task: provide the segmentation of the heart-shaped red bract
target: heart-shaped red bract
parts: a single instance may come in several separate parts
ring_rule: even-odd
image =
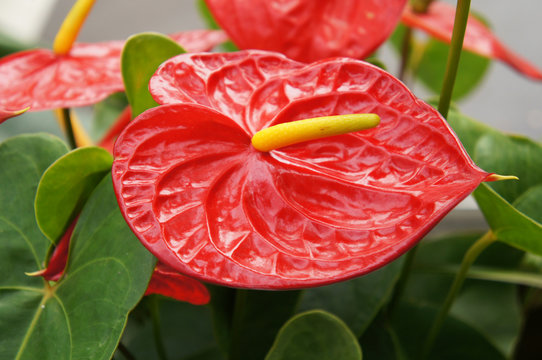
[[[127,222],[143,244],[161,260],[182,273],[210,282],[245,288],[278,289],[298,288],[332,283],[372,271],[392,261],[413,246],[450,210],[489,175],[474,165],[445,121],[433,108],[418,99],[399,81],[384,71],[365,62],[343,58],[325,60],[306,65],[288,59],[277,53],[257,51],[221,54],[184,54],[165,61],[151,80],[150,89],[156,100],[163,105],[146,111],[130,123],[119,137],[114,148],[113,182],[121,210]],[[250,141],[256,131],[276,124],[306,118],[347,113],[377,113],[382,123],[374,129],[302,143],[263,153],[253,148]]]
[[[535,80],[542,80],[542,71],[509,49],[480,21],[471,15],[468,20],[466,32],[462,48],[485,57],[499,59],[521,73]],[[454,24],[455,12],[455,8],[449,4],[439,1],[435,1],[430,4],[426,13],[415,13],[409,5],[402,16],[402,22],[407,26],[425,31],[432,36],[446,43],[450,43]]]
[[[381,44],[386,40],[399,21],[406,0],[236,0],[205,0],[216,21],[228,34],[234,43],[241,49],[258,49],[278,51],[297,61],[310,62],[329,57],[344,56],[355,58],[366,58]]]
[[[82,43],[75,44],[67,55],[57,55],[50,50],[42,49],[24,51],[6,57],[0,60],[0,109],[21,109],[29,107],[31,111],[91,105],[100,101],[115,92],[124,90],[120,66],[121,54],[124,44],[121,40],[101,43],[89,44]],[[226,35],[221,31],[199,30],[195,31],[174,34],[170,36],[185,47],[186,51],[206,51],[226,40]]]

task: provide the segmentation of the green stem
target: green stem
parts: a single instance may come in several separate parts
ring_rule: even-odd
[[[167,356],[163,342],[162,337],[160,316],[159,309],[159,298],[155,295],[150,295],[149,298],[149,307],[151,315],[153,328],[153,333],[156,349],[160,360],[167,360]]]
[[[450,105],[453,90],[458,68],[461,53],[470,9],[470,0],[458,0],[455,17],[450,49],[447,61],[446,69],[438,110],[444,117],[447,117]]]
[[[71,149],[73,149],[77,148],[76,139],[75,141],[75,136],[71,120],[70,111],[68,108],[63,108],[62,111],[62,116],[65,127],[65,131],[68,143]]]
[[[120,342],[119,341],[118,349],[123,356],[124,356],[126,360],[136,360],[135,356]]]
[[[405,76],[407,67],[409,63],[412,45],[412,30],[410,27],[406,27],[405,32],[403,36],[401,48],[401,59],[398,77],[401,81],[405,82]]]
[[[427,336],[422,353],[422,360],[427,358],[433,346],[435,340],[442,326],[457,295],[463,284],[470,266],[471,266],[483,250],[497,240],[492,232],[488,231],[469,248],[464,257],[458,272],[456,275],[445,300],[438,313]]]
[[[407,282],[411,275],[414,261],[419,245],[416,245],[406,254],[404,263],[401,272],[399,279],[398,279],[391,299],[388,306],[387,310],[390,317],[392,317],[393,313],[396,308],[398,303],[402,296],[406,287]]]
[[[413,0],[412,2],[411,0],[411,5],[414,12],[419,13],[427,13],[427,12],[429,5],[435,0]]]

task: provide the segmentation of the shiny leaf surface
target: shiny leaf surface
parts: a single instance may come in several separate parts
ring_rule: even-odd
[[[3,250],[0,255],[0,265],[3,275],[0,281],[0,333],[10,335],[0,337],[0,357],[8,359],[69,359],[78,358],[109,359],[114,351],[128,312],[140,298],[147,284],[153,265],[154,259],[137,241],[123,221],[113,196],[110,177],[102,182],[84,209],[72,239],[75,244],[72,248],[67,273],[59,283],[52,285],[37,277],[26,276],[25,272],[40,269],[50,242],[40,232],[35,221],[33,209],[35,192],[42,172],[59,156],[68,150],[60,140],[44,135],[14,137],[0,145],[0,161],[11,170],[0,174],[0,196],[3,204],[0,215]]]
[[[183,48],[170,38],[161,34],[149,33],[143,33],[131,37],[127,40],[122,53],[121,65],[123,78],[127,97],[131,106],[132,116],[135,117],[145,110],[158,105],[153,99],[148,90],[148,84],[151,77],[162,62],[174,56],[186,52]]]
[[[219,25],[224,29],[235,44],[242,49],[260,49],[280,52],[295,60],[310,62],[328,57],[345,56],[359,59],[369,56],[391,33],[399,21],[406,0],[339,0],[322,0],[318,1],[306,0],[291,0],[287,1],[271,0],[254,0],[250,1],[238,0],[206,0],[207,5]]]
[[[108,42],[87,44],[83,43],[75,44],[69,53],[63,56],[57,55],[49,50],[43,49],[23,51],[0,59],[0,108],[9,109],[22,109],[30,106],[32,111],[60,108],[84,106],[99,102],[114,92],[123,91],[124,87],[122,80],[120,62],[122,49],[125,44],[121,40]],[[205,51],[224,41],[224,33],[215,31],[200,30],[195,32],[173,34],[172,38],[183,43],[187,51]]]
[[[96,186],[110,170],[113,159],[107,151],[98,147],[87,147],[77,149],[65,155],[53,163],[44,174],[40,182],[36,196],[35,204],[36,220],[41,230],[53,243],[57,243],[60,238],[65,232],[67,228],[79,213]]]
[[[311,309],[321,309],[334,314],[342,319],[357,337],[361,336],[374,319],[377,314],[387,302],[398,279],[403,265],[403,261],[399,259],[384,267],[366,275],[351,280],[330,285],[306,290],[299,307],[301,311],[307,311]]]
[[[282,328],[279,333],[273,346],[265,358],[267,360],[310,359],[318,360],[331,359],[356,360],[361,360],[362,354],[357,339],[348,328],[340,319],[329,313],[322,311],[316,310],[297,315],[288,321]]]
[[[527,77],[536,80],[542,80],[542,71],[532,64],[507,48],[481,21],[477,20],[474,16],[470,15],[463,44],[463,48],[477,54],[491,58],[499,59]],[[420,29],[426,32],[432,36],[450,44],[455,14],[455,7],[442,1],[433,1],[429,7],[427,13],[415,13],[408,5],[402,16],[402,22],[410,27]]]
[[[507,358],[492,344],[486,338],[475,326],[471,326],[450,315],[444,323],[443,327],[427,360],[445,360],[460,359],[471,360],[486,359],[503,360]],[[421,359],[420,353],[432,321],[437,313],[437,308],[423,304],[415,304],[406,302],[402,304],[396,316],[392,319],[390,324],[395,331],[396,339],[398,339],[408,359]]]
[[[472,191],[488,175],[473,164],[444,120],[434,109],[417,99],[399,82],[381,69],[360,61],[345,59],[332,59],[304,66],[275,53],[250,51],[230,54],[183,54],[164,63],[150,82],[151,92],[159,103],[172,103],[146,111],[128,126],[116,142],[113,171],[115,188],[125,219],[145,245],[164,262],[182,272],[208,281],[242,287],[267,288],[292,288],[326,284],[367,273],[388,263],[410,248],[455,205]],[[266,153],[259,152],[250,145],[250,136],[260,129],[279,123],[318,116],[368,112],[380,114],[381,124],[375,129],[297,144]]]
[[[507,136],[494,129],[453,111],[448,119],[465,144],[467,148],[477,161],[489,170],[519,176],[519,181],[508,181],[483,184],[473,194],[489,224],[498,239],[520,249],[537,254],[542,254],[542,226],[540,222],[539,207],[523,201],[535,201],[540,194],[536,189],[541,185],[542,153],[542,145],[522,136]]]

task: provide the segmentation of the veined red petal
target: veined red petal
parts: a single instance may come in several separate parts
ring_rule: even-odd
[[[280,54],[253,50],[252,51],[217,54],[183,54],[171,59],[157,70],[156,75],[152,77],[149,86],[151,93],[156,101],[161,104],[167,104],[183,102],[204,105],[212,107],[235,120],[237,124],[249,132],[248,127],[244,120],[244,113],[251,95],[260,85],[271,77],[290,72],[291,70],[300,68],[304,65],[291,60]]]
[[[32,111],[60,108],[85,106],[97,103],[113,93],[124,90],[120,66],[121,54],[124,43],[120,40],[100,43],[83,43],[75,44],[67,55],[58,55],[49,50],[43,49],[24,51],[0,59],[0,108],[9,109],[22,109],[30,106]],[[197,31],[173,34],[172,38],[181,42],[187,51],[206,51],[224,41],[225,37],[223,32],[214,30],[201,30]]]
[[[504,45],[483,23],[471,15],[468,20],[466,32],[463,44],[463,48],[474,53],[490,58],[498,59],[504,62],[519,72],[535,80],[542,80],[542,71],[534,65],[515,53]],[[427,13],[415,13],[410,6],[407,6],[402,16],[402,22],[407,26],[425,31],[432,36],[444,42],[449,43],[451,42],[455,13],[455,9],[452,5],[439,1],[433,1],[429,7]]]
[[[227,33],[235,44],[242,49],[260,49],[280,52],[295,60],[309,62],[328,57],[343,56],[355,58],[364,58],[371,54],[389,35],[397,25],[406,0],[322,0],[318,1],[308,0],[205,0],[216,20]]]
[[[113,181],[121,210],[126,220],[143,244],[163,262],[184,274],[209,282],[238,287],[273,289],[297,288],[328,284],[372,271],[393,260],[411,247],[489,174],[474,165],[444,119],[431,107],[418,99],[399,81],[384,71],[365,62],[344,58],[328,59],[304,66],[283,61],[284,69],[274,69],[263,62],[266,76],[253,76],[259,81],[246,81],[246,76],[232,76],[228,69],[235,69],[236,74],[258,74],[263,51],[246,51],[232,55],[222,54],[188,55],[174,58],[163,64],[151,83],[151,91],[171,103],[146,111],[129,124],[118,139],[114,150]],[[381,123],[375,129],[297,144],[265,153],[250,146],[250,138],[256,130],[279,123],[317,116],[343,114],[349,112],[371,112],[380,115]],[[180,85],[191,83],[195,78],[200,85],[197,92]],[[232,91],[214,91],[219,82]],[[270,53],[268,59],[281,56]],[[232,99],[236,105],[227,106]]]

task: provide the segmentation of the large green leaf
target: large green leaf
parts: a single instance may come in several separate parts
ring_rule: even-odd
[[[357,339],[347,326],[340,319],[333,315],[324,311],[316,310],[296,315],[292,318],[283,326],[278,334],[274,344],[265,359],[268,360],[296,360],[300,359],[325,360],[333,359],[350,360],[360,360],[362,357],[361,349]]]
[[[542,255],[542,225],[518,210],[487,185],[482,183],[473,194],[486,218],[493,232],[498,239],[512,246],[538,255]]]
[[[35,221],[33,204],[38,182],[46,168],[56,159],[68,151],[66,145],[58,139],[49,135],[41,134],[37,135],[23,135],[7,140],[0,145],[0,222],[0,289],[0,348],[0,359],[15,359],[20,345],[25,336],[27,329],[32,323],[33,314],[39,307],[43,292],[43,281],[25,275],[25,271],[32,271],[42,268],[42,262],[51,243],[42,234]]]
[[[57,243],[70,224],[78,214],[96,186],[111,169],[113,158],[106,150],[98,147],[85,147],[74,150],[58,159],[45,171],[39,185],[35,202],[36,221],[41,230],[53,243]]]
[[[399,276],[402,266],[403,261],[400,259],[393,262],[385,267],[366,275],[351,280],[317,288],[310,289],[305,291],[300,306],[300,311],[305,311],[315,309],[322,309],[332,313],[341,318],[349,327],[358,338],[369,325],[378,312],[387,301]]]
[[[542,185],[542,147],[540,144],[522,136],[505,135],[501,133],[490,132],[480,137],[476,143],[474,157],[478,165],[488,171],[500,174],[511,174],[519,177],[519,181],[503,181],[491,183],[491,187],[510,203],[514,202],[517,198],[533,186]]]
[[[448,120],[477,164],[486,170],[506,175],[511,174],[519,177],[519,181],[504,181],[480,185],[473,194],[489,224],[492,230],[498,239],[520,249],[537,254],[542,254],[542,225],[534,219],[540,219],[540,205],[542,193],[536,190],[542,183],[542,145],[522,136],[505,135],[493,129],[457,113],[452,113]]]
[[[505,360],[505,356],[479,332],[473,327],[453,317],[448,317],[433,347],[428,360],[478,360],[482,359]],[[419,360],[429,328],[437,312],[437,308],[427,305],[404,302],[400,307],[391,321],[391,326],[398,338],[402,348],[410,360]]]
[[[158,105],[151,96],[148,89],[148,84],[150,79],[161,63],[174,56],[186,52],[181,46],[167,36],[155,33],[143,33],[130,37],[127,41],[123,50],[121,61],[123,79],[128,100],[132,108],[132,117],[135,117],[147,109]]]
[[[63,279],[57,284],[46,282],[40,278],[25,276],[25,272],[41,269],[45,254],[50,243],[40,232],[36,223],[33,209],[35,192],[42,173],[53,161],[67,151],[63,143],[47,135],[17,137],[0,145],[0,162],[3,167],[0,177],[0,198],[3,202],[0,225],[2,250],[0,254],[0,265],[3,275],[0,284],[0,359],[110,359],[124,326],[128,311],[133,308],[145,290],[154,265],[154,259],[138,241],[123,220],[114,196],[110,176],[103,180],[91,196],[80,217],[72,239],[69,262]]]

